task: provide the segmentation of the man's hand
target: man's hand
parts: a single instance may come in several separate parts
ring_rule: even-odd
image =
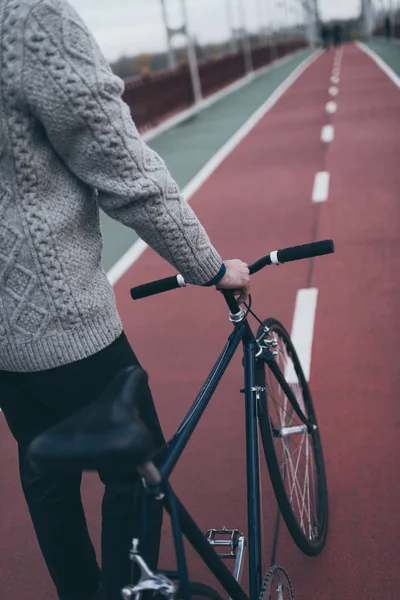
[[[250,272],[247,264],[238,259],[224,261],[227,270],[225,275],[216,286],[218,290],[228,289],[233,291],[239,304],[245,303],[250,292]]]

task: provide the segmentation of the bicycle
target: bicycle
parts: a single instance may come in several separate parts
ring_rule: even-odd
[[[223,291],[233,329],[215,365],[178,430],[160,454],[155,456],[150,434],[140,419],[141,387],[147,383],[147,374],[137,366],[124,370],[110,385],[99,400],[42,434],[31,443],[28,456],[36,467],[45,471],[65,469],[96,470],[125,460],[140,473],[145,490],[142,538],[133,540],[130,559],[140,572],[139,578],[121,591],[123,600],[140,600],[144,592],[150,591],[154,598],[167,600],[199,598],[221,600],[220,595],[206,585],[189,583],[183,537],[187,539],[232,600],[267,599],[289,600],[294,597],[290,581],[284,567],[272,565],[264,579],[261,570],[260,484],[258,430],[280,512],[295,543],[306,555],[315,556],[321,552],[326,542],[328,519],[327,487],[321,441],[310,391],[299,360],[289,335],[281,323],[275,319],[260,320],[251,308],[251,295],[244,308],[238,306],[232,291]],[[245,394],[248,523],[249,540],[238,530],[210,529],[205,536],[172,490],[169,478],[237,349],[243,343],[244,387],[241,391]],[[177,567],[177,571],[151,571],[146,560],[147,509],[150,502],[161,502],[170,515]],[[277,264],[334,253],[334,245],[331,239],[272,252],[249,267],[251,275],[271,264]],[[135,300],[186,286],[183,276],[178,275],[133,288],[130,295]],[[249,597],[240,583],[247,544],[249,560]],[[307,461],[302,486],[296,479],[303,447]],[[255,336],[247,321],[250,314],[260,323]],[[232,574],[223,559],[235,558],[235,566]],[[275,388],[279,393],[283,403],[273,406]],[[298,438],[302,439],[293,453],[290,444]],[[224,551],[217,554],[217,547],[223,547]]]

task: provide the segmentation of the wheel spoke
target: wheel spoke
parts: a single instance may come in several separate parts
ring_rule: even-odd
[[[292,504],[293,493],[294,489],[296,492],[296,496],[298,507],[300,519],[300,525],[301,529],[305,532],[305,528],[303,518],[304,511],[310,522],[310,515],[309,511],[305,511],[305,503],[304,503],[306,492],[306,478],[305,476],[303,488],[297,478],[301,453],[301,446],[300,451],[298,455],[296,465],[293,465],[293,461],[291,455],[288,456],[289,462],[289,469],[291,470],[293,483],[292,487],[290,491],[290,495],[289,499]],[[304,437],[303,437],[301,445],[302,446],[304,442]]]
[[[324,520],[321,524],[321,496],[319,492],[321,484],[318,457],[315,452],[319,452],[319,440],[318,431],[310,433],[301,429],[303,424],[285,393],[270,369],[266,369],[265,386],[271,436],[271,442],[284,492],[290,505],[292,514],[301,533],[308,542],[317,544],[324,531]],[[286,340],[285,334],[281,335],[279,329],[271,332],[269,339],[277,342],[275,348],[277,352],[275,359],[289,386],[302,412],[311,422],[315,422],[314,412],[309,412],[310,401],[308,390],[304,391],[306,384],[301,374],[298,359]],[[326,496],[322,495],[322,502],[325,507]]]

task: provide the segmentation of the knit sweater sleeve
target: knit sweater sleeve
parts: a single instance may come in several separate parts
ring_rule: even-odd
[[[222,260],[193,211],[183,199],[177,185],[160,156],[146,145],[138,133],[127,106],[121,98],[124,88],[123,82],[113,74],[92,35],[74,9],[64,0],[39,0],[33,3],[24,23],[23,71],[22,76],[24,97],[32,113],[42,124],[52,146],[67,166],[79,179],[98,191],[98,201],[103,210],[113,218],[136,231],[141,238],[160,255],[181,272],[188,282],[201,285],[213,279],[221,269]]]

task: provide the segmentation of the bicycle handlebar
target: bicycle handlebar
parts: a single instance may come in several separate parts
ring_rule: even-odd
[[[250,274],[254,274],[266,266],[273,264],[278,265],[298,260],[320,256],[333,253],[335,249],[333,240],[325,240],[287,248],[273,252],[257,261],[249,267]]]
[[[272,252],[249,266],[250,274],[254,274],[266,266],[273,264],[278,265],[288,262],[334,253],[335,249],[333,240],[325,240],[306,244],[287,248]],[[145,284],[137,286],[131,289],[131,295],[132,299],[136,300],[148,297],[182,287],[187,287],[182,275],[178,275],[165,278]],[[235,307],[228,300],[229,290],[224,290],[224,295],[231,310]],[[228,292],[228,296],[225,292]]]

